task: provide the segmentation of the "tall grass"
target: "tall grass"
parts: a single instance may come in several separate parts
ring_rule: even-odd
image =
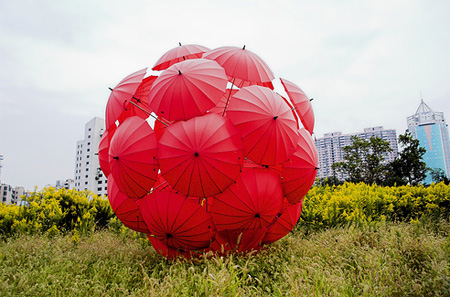
[[[8,239],[0,243],[0,296],[450,296],[450,225],[446,222],[417,222],[412,223],[379,223],[356,227],[338,227],[311,232],[307,236],[302,228],[257,254],[223,256],[205,255],[193,260],[178,259],[170,262],[161,257],[145,242],[134,236],[106,231],[98,231],[89,236],[81,236],[80,241],[74,241],[70,235],[51,237],[23,234]]]

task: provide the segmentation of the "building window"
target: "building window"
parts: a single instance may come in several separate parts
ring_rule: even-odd
[[[88,152],[91,150],[88,148],[87,151]]]
[[[90,145],[90,142],[88,142],[87,145]]]
[[[88,131],[91,131],[91,128],[89,128]]]
[[[89,162],[86,162],[86,165],[89,165]]]
[[[86,171],[89,171],[89,168],[86,168]]]
[[[88,178],[88,175],[86,175],[85,178]]]
[[[91,137],[91,135],[88,135],[88,139],[92,138]]]
[[[89,183],[86,181],[85,184],[86,185]]]

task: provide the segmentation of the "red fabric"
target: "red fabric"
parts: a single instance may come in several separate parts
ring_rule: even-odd
[[[151,110],[149,106],[148,98],[148,94],[152,86],[154,81],[156,80],[157,76],[150,76],[145,78],[139,86],[136,91],[134,95],[130,100],[130,102],[125,103],[124,107],[125,109],[122,114],[119,118],[119,122],[123,122],[127,118],[133,116],[138,116],[143,119],[147,119],[151,113]]]
[[[290,204],[286,199],[285,202],[285,207],[283,211],[273,224],[270,225],[262,241],[263,244],[269,244],[274,242],[282,238],[292,231],[297,223],[300,217],[303,203],[303,198],[298,203],[294,204]]]
[[[312,136],[314,129],[315,122],[314,114],[310,100],[304,92],[298,86],[291,82],[285,79],[280,79],[281,83],[282,83],[285,90],[292,102],[296,110],[305,129],[309,131]]]
[[[242,167],[243,157],[243,146],[239,130],[235,128],[230,121],[213,113],[212,113],[186,121],[177,122],[166,128],[159,142],[157,159],[163,176],[173,188],[186,196],[205,197],[215,195],[224,191],[235,181]]]
[[[108,177],[111,171],[110,169],[109,156],[109,151],[110,143],[115,131],[115,127],[110,130],[106,130],[103,134],[101,140],[99,144],[98,152],[99,164],[105,177]]]
[[[211,108],[209,112],[213,112],[221,116],[224,115],[224,112],[228,106],[229,102],[230,102],[232,97],[235,93],[239,91],[240,90],[236,88],[234,89],[227,89],[226,91],[220,100],[215,107]]]
[[[297,130],[297,124],[290,108],[279,95],[267,88],[256,86],[244,87],[234,95],[227,110],[227,116],[241,132],[246,151],[245,156],[258,164],[267,165],[276,165],[284,162],[292,155],[295,150],[299,136]]]
[[[156,161],[157,143],[156,135],[146,121],[136,116],[133,116],[125,120],[117,129],[111,141],[110,148],[109,157],[111,173],[116,181],[120,190],[125,193],[128,197],[136,199],[144,196],[149,192],[156,180],[158,172],[158,166]]]
[[[213,202],[210,209],[210,213],[216,226],[217,230],[221,231],[227,229],[254,229],[266,227],[272,223],[282,208],[283,194],[279,176],[268,169],[250,168],[244,170],[239,177],[236,183],[232,185],[223,193],[214,197]]]
[[[265,62],[261,58],[251,51],[241,48],[229,46],[222,47],[206,52],[203,56],[203,58],[217,61],[225,70],[229,81],[231,82],[239,88],[252,85],[259,85],[273,89],[272,81],[274,78],[273,72]]]
[[[147,238],[148,238],[152,246],[158,253],[167,258],[170,259],[176,258],[176,257],[181,255],[185,257],[185,258],[189,258],[191,257],[190,253],[183,250],[167,246],[166,244],[159,240],[153,235],[149,234],[147,234]]]
[[[173,65],[167,69],[156,79],[148,96],[150,108],[159,116],[163,117],[168,120],[187,120],[197,116],[205,114],[208,110],[217,105],[225,92],[227,83],[225,72],[216,62],[204,59],[197,59],[193,60],[187,60]]]
[[[136,203],[132,199],[128,198],[125,194],[120,191],[116,184],[112,175],[108,176],[107,196],[113,211],[121,222],[127,227],[135,231],[146,233],[150,233],[149,229],[144,221],[141,213]]]
[[[116,126],[115,122],[120,118],[122,114],[125,110],[127,105],[135,93],[137,89],[141,83],[146,73],[147,68],[138,71],[131,74],[118,83],[116,87],[112,90],[109,98],[107,104],[105,114],[105,124],[106,130],[110,129],[114,126]]]
[[[191,44],[185,45],[181,45],[172,49],[167,52],[157,61],[152,69],[157,71],[160,70],[164,70],[168,68],[172,65],[185,60],[192,59],[201,58],[204,52],[211,50],[209,48],[199,45]]]
[[[290,203],[294,204],[301,200],[308,192],[315,180],[318,169],[318,154],[313,140],[309,132],[302,128],[299,130],[300,138],[298,142],[297,149],[291,158],[287,162],[283,163],[282,176],[283,176],[282,183],[283,189],[286,197]]]
[[[205,248],[209,246],[216,232],[211,216],[198,204],[185,197],[170,191],[156,191],[136,201],[137,202],[149,229],[155,237],[166,245],[170,247],[188,250],[193,250]]]
[[[255,250],[259,250],[261,248],[260,244],[265,234],[266,230],[264,229],[240,230],[238,229],[236,230],[226,230],[216,232],[215,240],[211,243],[210,249],[216,252],[225,253],[229,251],[240,252]]]

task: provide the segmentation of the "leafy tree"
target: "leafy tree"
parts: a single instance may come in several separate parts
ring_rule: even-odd
[[[425,179],[428,168],[423,160],[423,156],[427,150],[419,145],[419,140],[413,138],[409,132],[405,132],[405,134],[399,136],[398,141],[402,149],[401,150],[396,159],[389,164],[389,175],[386,184],[389,185],[404,185],[408,184],[413,185],[418,185]]]
[[[370,184],[383,184],[387,170],[386,165],[384,165],[385,154],[392,151],[389,145],[389,142],[377,137],[372,137],[368,140],[363,139],[356,136],[351,136],[352,144],[344,147],[342,149],[344,153],[343,160],[332,165],[333,170],[348,175],[348,181],[356,183],[363,182]]]
[[[433,182],[436,183],[443,182],[447,185],[450,184],[450,180],[446,175],[444,170],[440,168],[428,168],[428,170],[432,179]]]

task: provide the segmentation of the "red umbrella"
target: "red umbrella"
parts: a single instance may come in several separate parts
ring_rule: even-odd
[[[150,107],[157,115],[169,120],[187,120],[196,116],[202,115],[217,104],[226,90],[227,80],[224,70],[216,62],[204,59],[196,59],[192,60],[187,60],[173,65],[163,72],[154,83],[149,93]]]
[[[318,154],[313,140],[309,132],[304,129],[299,130],[300,137],[298,143],[296,152],[293,155],[287,162],[283,163],[282,176],[282,185],[286,197],[290,203],[295,204],[303,198],[309,190],[314,182],[318,171]]]
[[[177,122],[166,128],[158,144],[158,162],[163,176],[173,188],[186,196],[205,197],[215,195],[224,191],[235,181],[241,170],[243,159],[243,146],[239,130],[235,128],[229,120],[213,113],[209,114],[186,121]]]
[[[243,141],[246,148],[246,157],[259,164],[270,165],[275,165],[286,161],[295,151],[297,142],[299,138],[295,119],[290,108],[283,100],[281,96],[267,88],[256,86],[252,86],[243,88],[235,94],[230,102],[227,112],[227,117],[232,121],[235,126],[241,130]]]
[[[141,212],[138,207],[134,200],[130,199],[123,193],[119,189],[116,184],[112,175],[108,176],[107,196],[113,211],[121,222],[127,227],[135,231],[146,233],[150,233],[149,229],[143,219]]]
[[[222,47],[206,52],[203,56],[203,58],[217,61],[225,70],[229,81],[231,82],[239,88],[251,85],[261,85],[273,89],[272,81],[274,77],[273,73],[269,67],[261,58],[251,51],[245,49],[245,46],[242,48],[228,46]]]
[[[115,125],[116,119],[117,121],[124,111],[126,106],[134,95],[137,89],[141,83],[146,73],[147,68],[138,71],[131,74],[118,83],[116,87],[111,90],[111,94],[108,100],[106,108],[105,118],[105,122],[106,130],[108,130]]]
[[[225,230],[217,232],[215,238],[210,247],[211,250],[221,253],[224,253],[228,251],[245,252],[243,251],[259,250],[261,242],[266,232],[266,228],[260,229],[244,230],[240,229],[234,230]]]
[[[157,77],[158,76],[150,76],[145,78],[139,86],[131,99],[123,105],[124,110],[122,114],[119,118],[119,122],[123,122],[124,119],[133,116],[138,116],[143,119],[147,119],[151,113],[148,100],[148,94],[153,84]]]
[[[201,249],[209,246],[216,232],[215,227],[210,215],[198,204],[187,198],[170,191],[156,191],[137,201],[138,204],[148,228],[155,237],[169,247],[191,250]]]
[[[105,177],[108,177],[111,171],[110,169],[109,156],[109,151],[110,143],[116,129],[114,128],[113,128],[108,131],[108,130],[105,131],[102,136],[99,145],[98,152],[99,164]]]
[[[117,182],[119,189],[131,198],[140,198],[148,193],[156,180],[158,172],[158,168],[156,160],[157,146],[157,139],[154,132],[146,121],[136,116],[133,116],[125,120],[118,128],[111,141],[110,148],[110,164],[111,172]]]
[[[283,85],[286,92],[293,103],[295,109],[299,116],[304,128],[310,132],[310,134],[313,134],[315,120],[314,119],[314,114],[310,100],[307,96],[298,86],[291,82],[285,79],[279,79]]]
[[[211,50],[206,47],[199,45],[192,44],[184,45],[182,46],[180,42],[179,46],[172,49],[165,53],[156,63],[152,70],[162,70],[166,69],[172,65],[183,61],[188,59],[192,59],[201,58],[204,52]]]
[[[298,203],[294,204],[290,204],[286,199],[285,202],[285,208],[281,215],[278,217],[274,223],[270,225],[262,241],[263,244],[269,244],[274,242],[280,239],[286,235],[293,230],[299,219],[302,211],[303,199],[301,199]]]
[[[189,252],[183,251],[185,250],[178,249],[168,246],[164,243],[156,238],[155,236],[151,234],[147,234],[147,238],[148,238],[152,246],[158,253],[167,258],[170,259],[176,258],[178,256],[183,255],[184,257],[189,258],[190,256]]]
[[[211,215],[218,231],[229,229],[253,229],[266,227],[272,223],[282,208],[283,194],[279,176],[268,169],[250,168],[243,171],[239,177],[236,183],[232,185],[223,193],[214,197],[210,210]]]

